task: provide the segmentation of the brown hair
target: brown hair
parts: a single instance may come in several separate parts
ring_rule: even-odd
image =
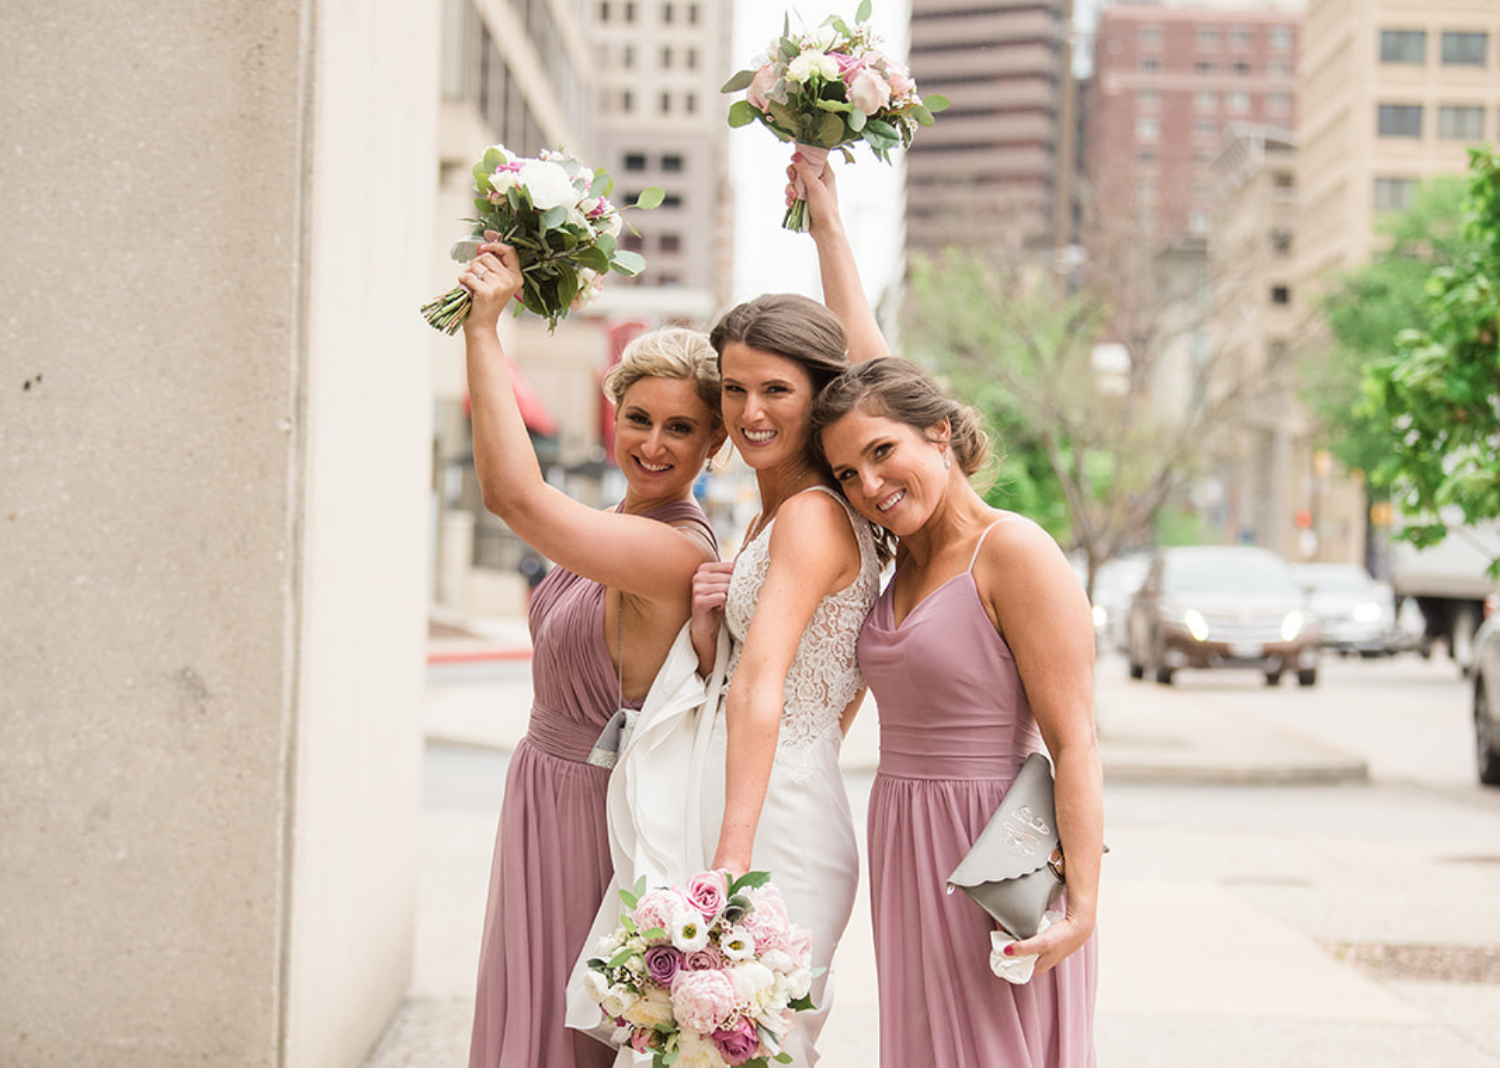
[[[724,350],[732,342],[740,342],[748,347],[793,361],[805,369],[810,376],[815,393],[850,367],[844,330],[838,318],[821,303],[798,294],[767,294],[732,308],[721,316],[710,333],[710,342],[719,356],[721,369]]]
[[[971,477],[984,467],[990,455],[990,443],[977,411],[946,396],[928,374],[911,362],[897,357],[881,357],[854,366],[829,384],[817,397],[812,414],[812,444],[824,464],[828,463],[822,447],[822,431],[853,410],[907,424],[931,439],[932,429],[946,420],[951,428],[949,447],[963,474]]]
[[[664,328],[641,334],[626,345],[619,362],[608,370],[601,383],[606,396],[618,407],[630,386],[643,379],[650,377],[690,381],[712,415],[712,428],[722,427],[721,386],[717,356],[707,336],[697,331],[678,328]]]

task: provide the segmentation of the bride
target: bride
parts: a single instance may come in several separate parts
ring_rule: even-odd
[[[794,294],[768,294],[725,312],[709,336],[721,363],[724,428],[757,481],[761,508],[735,561],[702,566],[695,577],[693,615],[652,689],[610,783],[609,814],[618,888],[644,876],[651,885],[679,881],[705,868],[769,871],[793,922],[811,931],[814,967],[828,969],[852,910],[858,876],[857,841],[837,759],[841,740],[865,694],[854,650],[860,627],[876,597],[881,560],[872,526],[845,502],[811,448],[811,411],[817,391],[856,361],[888,354],[860,285],[839,216],[831,168],[819,179],[794,156],[793,175],[806,183],[827,306]],[[816,1010],[800,1012],[784,1046],[797,1067],[817,1063],[816,1042],[831,1004],[831,972],[823,971],[811,990]],[[598,1032],[599,1010],[577,996],[582,959],[575,972],[569,1025]],[[599,935],[615,927],[620,908],[607,899],[594,928]],[[702,684],[694,669],[710,680],[705,708]]]

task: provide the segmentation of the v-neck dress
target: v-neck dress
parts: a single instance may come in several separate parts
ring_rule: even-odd
[[[858,651],[860,669],[875,698],[880,722],[880,759],[867,813],[870,880],[880,1013],[880,1063],[885,1068],[937,1065],[947,1068],[1086,1068],[1095,1064],[1093,1032],[1097,952],[1096,936],[1050,971],[1019,987],[997,977],[989,969],[991,919],[965,895],[946,893],[946,879],[981,832],[1029,754],[1044,747],[1010,650],[986,614],[971,567],[927,595],[897,627],[894,621],[893,582],[888,584],[861,630]]]
[[[603,630],[603,585],[560,567],[552,569],[535,591],[530,608],[533,700],[527,732],[512,756],[505,784],[480,955],[469,1068],[603,1068],[614,1062],[614,1050],[565,1025],[567,980],[611,880],[613,866],[605,811],[609,771],[585,762],[600,732],[618,704],[618,681]],[[698,525],[713,540],[706,517],[695,502],[678,500],[641,514],[674,526]]]

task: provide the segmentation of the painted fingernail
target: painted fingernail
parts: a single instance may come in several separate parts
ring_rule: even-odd
[[[1014,945],[1006,945],[1003,951],[1006,956],[1010,956],[1014,955]]]

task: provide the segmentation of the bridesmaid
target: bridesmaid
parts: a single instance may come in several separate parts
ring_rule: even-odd
[[[883,1066],[1082,1068],[1095,1064],[1093,1032],[1097,945],[1094,931],[1102,841],[1102,777],[1092,714],[1093,634],[1089,607],[1072,569],[1051,537],[1022,516],[988,507],[968,481],[986,459],[988,444],[975,412],[945,397],[928,376],[907,361],[887,357],[853,368],[820,394],[814,417],[815,435],[840,487],[859,512],[898,537],[895,573],[861,630],[858,663],[876,701],[881,726],[880,760],[868,814],[871,889],[881,1017],[880,1060]],[[1038,955],[1034,978],[1014,986],[989,971],[991,920],[964,895],[945,893],[945,881],[984,827],[1028,754],[1045,747],[1055,766],[1056,809],[1068,880],[1065,917],[1037,936],[1009,947],[1015,955]]]
[[[724,443],[715,352],[702,334],[684,330],[660,330],[634,340],[603,384],[616,406],[615,448],[628,488],[619,507],[599,513],[545,483],[517,406],[496,330],[498,317],[523,284],[515,252],[492,235],[460,277],[474,297],[464,328],[473,419],[475,465],[485,504],[531,546],[557,562],[530,601],[534,701],[526,738],[517,746],[507,776],[481,947],[470,1068],[601,1068],[614,1062],[614,1050],[564,1026],[566,982],[610,881],[612,865],[604,806],[609,772],[585,761],[619,700],[638,706],[691,611],[693,573],[700,564],[717,559],[717,540],[690,490],[709,457]]]

